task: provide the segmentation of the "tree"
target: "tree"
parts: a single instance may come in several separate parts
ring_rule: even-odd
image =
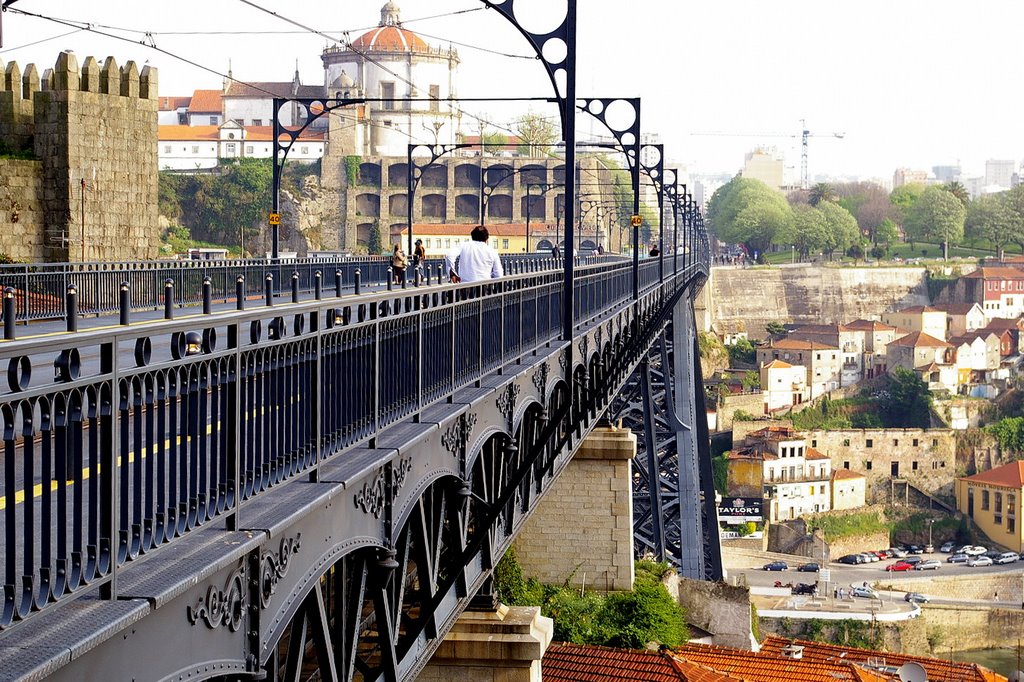
[[[775,321],[771,321],[766,324],[765,327],[766,332],[772,337],[785,335],[787,330],[782,323]]]
[[[811,253],[818,253],[823,249],[827,241],[827,228],[825,216],[819,209],[807,204],[798,204],[793,207],[793,219],[776,237],[776,243],[793,245],[802,260],[808,259]]]
[[[875,243],[881,246],[883,254],[887,254],[889,246],[899,240],[899,232],[896,224],[891,218],[886,218],[878,224],[874,231]]]
[[[763,253],[769,245],[776,241],[776,235],[788,228],[793,216],[791,207],[783,196],[760,181],[737,176],[717,190],[710,201],[707,216],[708,223],[720,240],[730,244],[743,243],[752,255],[756,251]]]
[[[559,139],[555,124],[551,119],[531,111],[519,117],[514,123],[513,128],[520,141],[519,153],[528,156],[538,156],[548,153],[547,148]]]
[[[907,213],[925,190],[925,186],[921,184],[911,183],[896,188],[890,193],[889,198],[895,213],[894,218],[900,226],[904,225]]]
[[[832,186],[826,183],[816,183],[810,190],[808,198],[808,203],[812,206],[816,206],[824,201],[833,201],[837,198],[834,190]]]
[[[379,220],[374,219],[370,227],[369,231],[367,248],[369,255],[381,255],[383,252],[382,237],[379,224]]]
[[[1009,218],[1010,230],[1013,235],[1012,242],[1018,244],[1024,251],[1024,185],[1019,185],[1005,193],[1005,200]]]
[[[1001,193],[980,196],[968,204],[966,214],[964,228],[965,235],[973,239],[978,239],[990,242],[996,249],[999,259],[1002,259],[1005,246],[1015,240],[1013,216],[1008,204],[1006,193]]]
[[[942,188],[957,198],[966,209],[971,198],[963,184],[957,181],[952,181],[942,186]]]
[[[825,232],[826,238],[823,249],[828,254],[830,261],[835,250],[845,251],[849,246],[858,241],[859,231],[856,220],[849,211],[832,201],[826,201],[819,204],[818,210],[823,214],[825,223]]]
[[[506,135],[496,132],[485,132],[481,140],[484,153],[493,154],[505,148],[508,144],[508,139]]]
[[[890,201],[889,194],[882,186],[873,182],[838,183],[834,188],[840,204],[854,215],[862,233],[876,243],[875,231],[880,223],[884,220],[893,218],[894,208]]]
[[[908,235],[913,235],[920,240],[933,240],[943,244],[943,258],[948,258],[948,248],[950,244],[957,244],[963,239],[966,210],[961,202],[951,193],[938,186],[933,186],[926,189],[907,211],[904,228]]]
[[[889,375],[888,388],[882,399],[882,413],[888,416],[889,428],[928,428],[930,424],[930,417],[932,398],[927,385],[912,371],[899,366]]]

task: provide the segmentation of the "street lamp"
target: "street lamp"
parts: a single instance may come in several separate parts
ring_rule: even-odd
[[[936,519],[928,519],[928,536],[929,538],[928,543],[929,547],[933,545],[932,536],[932,526]]]

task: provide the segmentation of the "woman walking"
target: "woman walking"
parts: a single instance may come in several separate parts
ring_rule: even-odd
[[[403,284],[405,279],[405,272],[407,265],[407,258],[399,243],[395,243],[393,251],[392,262],[393,280],[394,284],[399,285]]]

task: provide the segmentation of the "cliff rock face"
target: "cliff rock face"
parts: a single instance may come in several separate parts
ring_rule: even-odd
[[[282,252],[295,251],[300,258],[306,257],[310,251],[339,250],[340,232],[341,227],[338,206],[338,198],[336,192],[324,188],[316,175],[304,176],[301,192],[297,196],[283,189],[281,193],[281,207],[280,248]],[[251,248],[253,253],[259,255],[270,251],[270,231],[263,229]]]
[[[922,268],[901,267],[887,268],[877,267],[849,268],[798,265],[776,268],[713,268],[710,280],[701,293],[696,304],[699,328],[708,329],[713,321],[734,322],[743,321],[752,338],[765,338],[764,325],[772,321],[812,324],[847,322],[860,318],[878,318],[883,312],[929,303],[926,270]]]

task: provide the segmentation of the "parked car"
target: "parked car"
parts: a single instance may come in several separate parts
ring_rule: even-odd
[[[927,603],[931,600],[928,597],[920,593],[914,592],[909,592],[905,594],[904,600],[908,602],[915,603]]]
[[[774,561],[766,564],[762,567],[763,570],[768,571],[783,571],[788,570],[789,567],[787,563],[783,561]]]
[[[817,585],[813,583],[799,583],[792,588],[792,593],[798,595],[815,595],[817,592]]]
[[[867,562],[875,562],[880,561],[879,557],[870,552],[864,552],[860,554],[865,558]]]
[[[940,548],[940,552],[945,553],[952,553],[955,547],[954,542],[945,542]]]
[[[923,550],[922,546],[914,545],[909,545],[907,549],[908,553],[913,555],[917,555],[922,554]]]
[[[930,544],[926,544],[923,549],[924,553],[929,554],[931,554],[935,552],[935,550],[934,545]]]
[[[947,558],[947,563],[962,563],[966,562],[970,558],[965,554],[961,552],[956,553],[952,554]]]
[[[851,595],[855,597],[861,597],[865,598],[878,599],[879,597],[878,593],[873,589],[869,587],[855,586],[851,590]]]
[[[894,548],[889,548],[888,552],[891,552],[891,556],[898,558],[902,558],[907,556],[907,552],[900,548],[892,547]]]
[[[869,553],[877,557],[880,561],[889,558],[889,555],[884,551],[874,551]]]
[[[994,563],[1003,553],[1002,551],[998,550],[991,550],[986,552],[982,555],[992,559]]]
[[[856,565],[862,562],[857,555],[852,554],[848,554],[841,557],[837,560],[840,563],[851,565]]]
[[[936,570],[942,565],[939,561],[935,559],[929,559],[920,562],[913,568],[916,570]]]
[[[1004,564],[1016,562],[1020,559],[1020,555],[1016,553],[1012,552],[1004,552],[994,559],[994,563],[999,564]]]
[[[914,564],[908,563],[904,561],[900,561],[886,566],[885,570],[890,572],[903,571],[909,571],[914,569]]]
[[[971,567],[986,566],[991,566],[993,563],[992,559],[988,557],[983,555],[971,557],[966,561],[967,565]]]
[[[986,547],[980,546],[965,546],[961,551],[969,556],[979,556],[984,555],[988,551]]]
[[[799,566],[795,569],[799,572],[819,572],[820,568],[819,564],[815,563],[806,563]]]
[[[911,555],[901,560],[903,562],[908,563],[912,565],[915,565],[923,561],[922,557],[918,555]]]

